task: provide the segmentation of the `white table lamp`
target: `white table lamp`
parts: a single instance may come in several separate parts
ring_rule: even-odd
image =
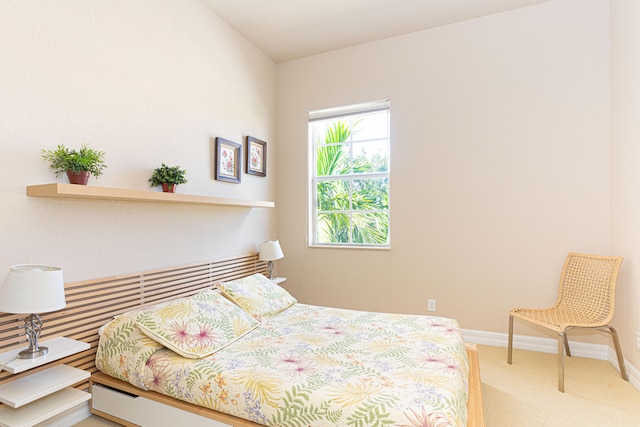
[[[11,267],[9,273],[0,289],[0,311],[15,314],[29,314],[25,319],[25,332],[30,346],[19,353],[18,358],[23,359],[32,359],[45,355],[49,349],[45,347],[38,347],[38,341],[42,326],[42,320],[38,313],[54,312],[66,306],[63,273],[62,268],[40,265],[16,265]]]
[[[273,240],[269,241],[266,241],[260,244],[259,253],[259,261],[268,261],[268,265],[269,279],[273,280],[275,278],[273,275],[273,261],[283,258],[284,256],[278,240]]]

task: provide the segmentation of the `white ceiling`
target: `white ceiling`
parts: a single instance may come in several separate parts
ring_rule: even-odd
[[[551,0],[202,0],[206,5],[277,63],[363,43],[426,29],[540,3]]]

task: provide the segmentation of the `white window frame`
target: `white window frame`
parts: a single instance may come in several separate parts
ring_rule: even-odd
[[[391,149],[390,132],[390,99],[383,99],[374,101],[309,111],[308,132],[309,162],[308,169],[309,173],[308,200],[308,245],[312,247],[325,247],[383,249],[390,249],[391,245],[391,163],[390,154]],[[339,179],[349,181],[364,179],[386,178],[388,183],[387,193],[388,197],[388,206],[386,210],[388,221],[387,244],[366,244],[349,242],[345,243],[320,243],[316,241],[317,228],[317,184],[322,181]],[[322,177],[316,177],[316,146],[313,140],[313,122],[349,117],[387,110],[387,134],[382,138],[376,138],[369,141],[387,140],[387,152],[389,161],[386,172],[345,174]],[[331,212],[351,214],[361,212],[352,210],[337,210]],[[355,142],[349,141],[344,144],[351,145]],[[349,235],[351,239],[352,234],[350,229]],[[353,195],[349,194],[350,200]]]

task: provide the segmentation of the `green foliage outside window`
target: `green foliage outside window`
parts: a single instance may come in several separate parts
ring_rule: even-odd
[[[354,136],[358,131],[358,126],[367,121],[360,118],[353,118],[332,121],[315,133],[316,201],[316,229],[315,244],[335,244],[385,246],[389,244],[389,185],[388,170],[389,164],[387,139],[381,145],[374,141],[359,142]]]

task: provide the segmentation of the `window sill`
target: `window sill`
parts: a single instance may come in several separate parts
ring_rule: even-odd
[[[344,249],[355,250],[353,249],[360,250],[375,250],[380,251],[391,250],[391,246],[371,246],[349,245],[331,245],[329,244],[325,245],[309,244],[308,247],[314,249]]]

